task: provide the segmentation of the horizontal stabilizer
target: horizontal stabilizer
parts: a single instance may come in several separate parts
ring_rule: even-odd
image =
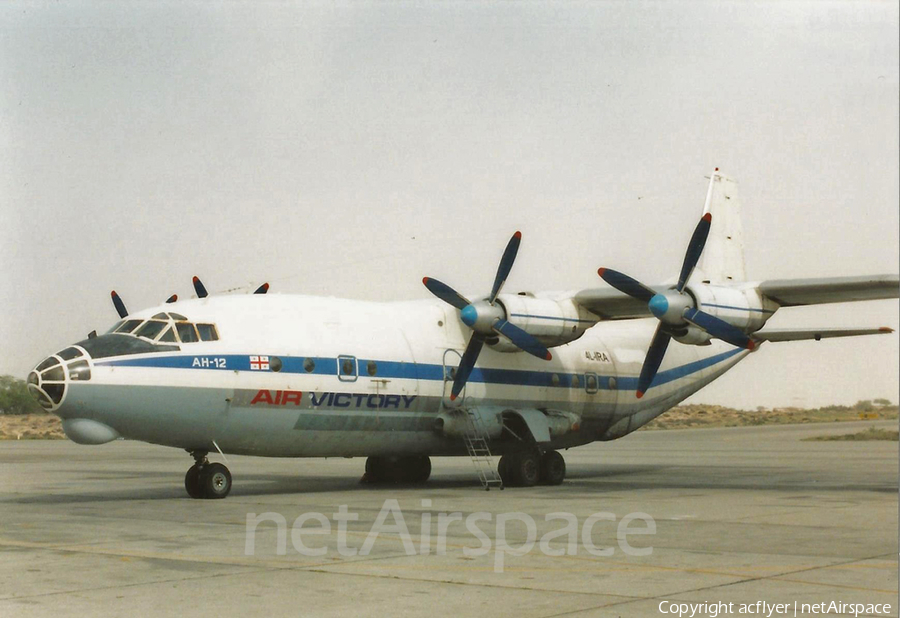
[[[759,292],[783,307],[842,302],[898,298],[900,294],[900,278],[896,275],[873,275],[871,276],[822,278],[770,280],[761,282],[758,286]]]
[[[831,338],[867,335],[886,334],[894,332],[892,328],[886,327],[879,328],[847,328],[803,329],[789,329],[760,331],[753,334],[752,338],[759,341],[781,342],[785,341],[816,340]]]

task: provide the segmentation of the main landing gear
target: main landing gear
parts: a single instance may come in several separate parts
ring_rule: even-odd
[[[365,474],[360,482],[369,483],[424,483],[429,478],[431,471],[431,463],[428,456],[400,456],[396,457],[380,456],[373,456],[366,459]]]
[[[507,454],[501,457],[498,467],[498,472],[505,486],[514,487],[531,487],[540,483],[550,485],[558,485],[563,482],[566,472],[566,466],[563,456],[556,451],[547,451],[542,454],[536,449],[528,449]]]
[[[219,499],[224,498],[229,494],[232,484],[232,477],[227,467],[219,463],[210,463],[207,458],[208,452],[204,451],[191,451],[191,455],[194,457],[195,463],[187,472],[185,476],[185,489],[190,497],[196,499]]]

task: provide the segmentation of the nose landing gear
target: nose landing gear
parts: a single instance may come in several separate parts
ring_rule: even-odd
[[[207,458],[208,452],[204,451],[191,451],[191,455],[194,457],[195,463],[187,472],[185,476],[185,489],[190,497],[196,499],[219,499],[224,498],[229,494],[232,484],[232,477],[227,467],[219,463],[210,463]]]

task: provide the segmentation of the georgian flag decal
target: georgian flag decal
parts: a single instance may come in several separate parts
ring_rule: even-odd
[[[250,369],[258,371],[268,371],[270,367],[269,366],[269,356],[249,356],[250,364]]]

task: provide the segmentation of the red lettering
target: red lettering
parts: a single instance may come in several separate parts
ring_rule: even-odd
[[[296,391],[284,391],[281,402],[281,405],[289,405],[287,404],[292,403],[299,407],[302,396],[302,392]]]
[[[251,402],[251,405],[254,405],[258,403],[262,403],[273,404],[271,393],[267,390],[259,390],[256,395]]]

